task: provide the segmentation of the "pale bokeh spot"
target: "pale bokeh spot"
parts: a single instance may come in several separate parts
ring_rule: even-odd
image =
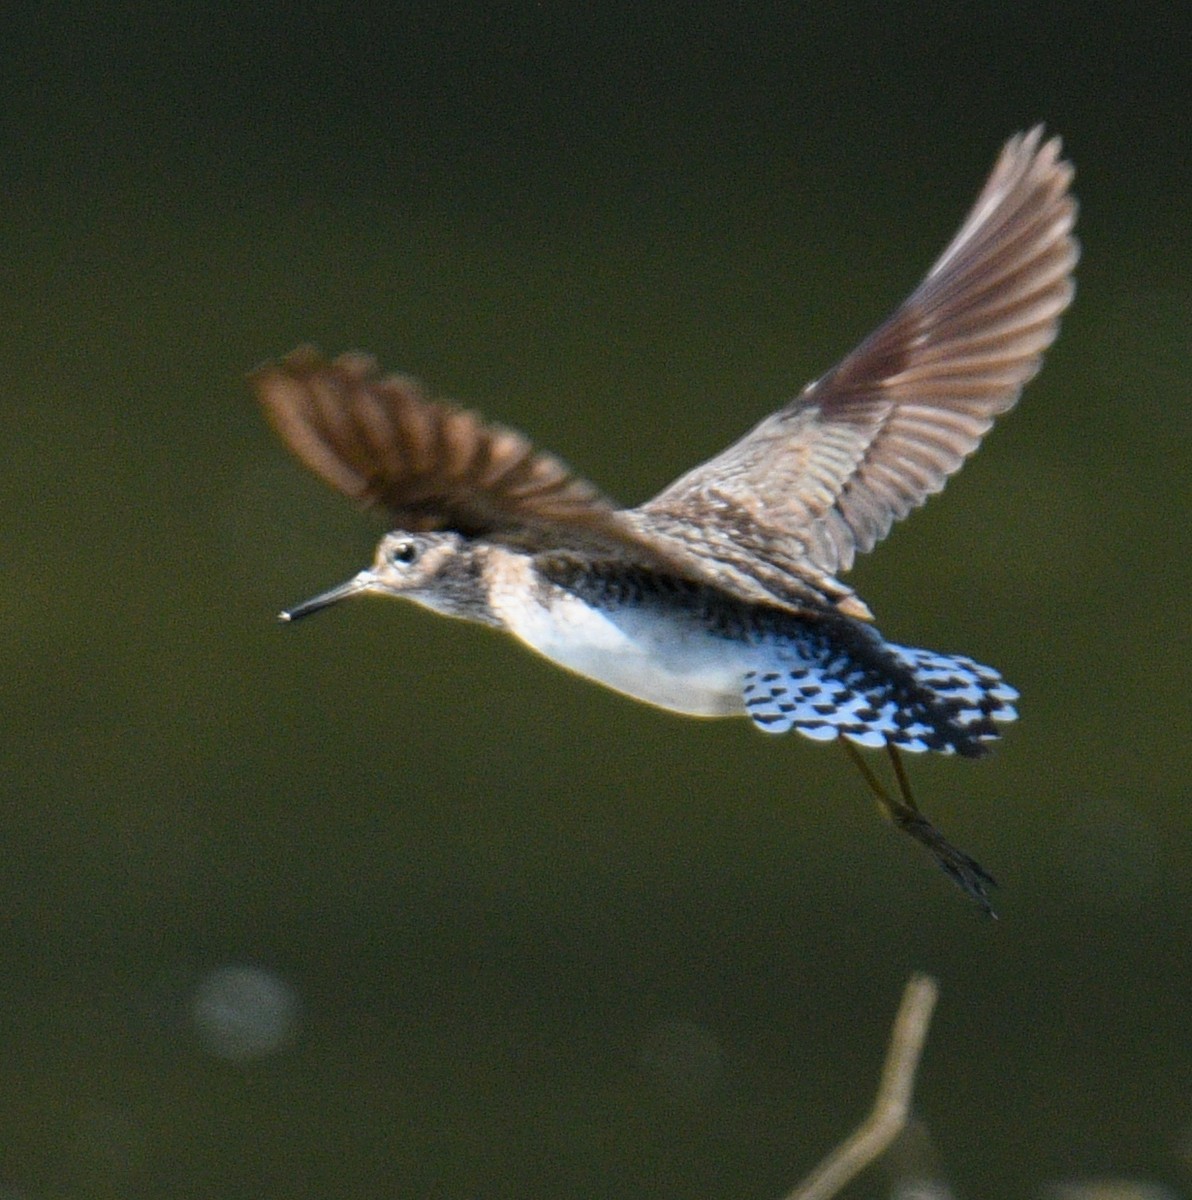
[[[194,992],[190,1007],[191,1016],[201,1041],[209,1051],[222,1058],[241,1060],[263,1057],[285,1048],[295,1037],[300,1009],[299,997],[291,986],[274,973],[253,966],[229,965],[212,970],[201,979]]]

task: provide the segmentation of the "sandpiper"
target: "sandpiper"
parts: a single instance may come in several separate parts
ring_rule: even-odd
[[[254,389],[282,439],[311,470],[354,501],[387,510],[393,529],[380,540],[371,568],[280,615],[292,621],[354,595],[404,596],[438,613],[503,629],[558,664],[646,703],[695,716],[747,716],[766,733],[797,731],[817,741],[840,740],[891,820],[929,848],[942,868],[990,914],[990,874],[943,838],[914,802],[899,750],[981,755],[1015,713],[1016,693],[996,671],[969,658],[893,644],[879,635],[866,604],[837,577],[953,474],[1038,369],[1073,293],[1075,203],[1059,141],[1036,128],[1009,140],[957,235],[909,298],[854,351],[737,442],[636,508],[623,509],[518,433],[424,396],[412,379],[378,374],[373,358],[353,353],[329,361],[308,347],[253,372]],[[898,791],[884,787],[856,747],[884,748],[891,760]]]

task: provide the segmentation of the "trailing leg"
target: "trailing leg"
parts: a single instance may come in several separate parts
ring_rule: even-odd
[[[922,813],[916,802],[898,750],[893,744],[886,744],[900,794],[894,797],[883,785],[857,748],[846,738],[840,738],[840,743],[865,780],[884,814],[895,826],[917,840],[929,850],[943,871],[981,906],[987,916],[996,917],[989,895],[989,889],[996,886],[996,880],[975,860],[951,844]]]

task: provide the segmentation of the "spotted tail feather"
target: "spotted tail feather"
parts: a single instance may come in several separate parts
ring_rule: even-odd
[[[884,643],[872,628],[856,626],[846,640],[810,626],[802,637],[759,648],[759,667],[746,674],[743,691],[746,710],[760,729],[777,733],[793,729],[815,740],[828,741],[842,735],[861,746],[876,747],[891,744],[905,750],[980,755],[999,734],[996,724],[1016,719],[1013,702],[1019,694],[994,670],[965,657]]]

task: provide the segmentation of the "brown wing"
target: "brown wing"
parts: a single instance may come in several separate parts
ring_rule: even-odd
[[[481,421],[476,415],[445,403],[426,400],[413,380],[398,375],[381,377],[371,356],[348,353],[330,361],[307,346],[252,372],[251,384],[286,446],[314,473],[359,504],[387,509],[396,527],[412,531],[448,529],[472,536],[511,530],[533,536],[558,527],[563,540],[615,530],[615,508],[594,486],[573,474],[554,456],[537,452],[520,433]]]
[[[997,415],[1012,407],[1057,333],[1058,318],[1072,298],[1077,246],[1071,235],[1076,206],[1068,191],[1073,171],[1060,157],[1059,138],[1043,141],[1040,127],[1007,142],[981,194],[952,243],[901,308],[837,366],[722,454],[685,475],[637,511],[693,549],[701,542],[713,549],[729,541],[755,553],[781,574],[818,580],[849,568],[856,553],[870,550],[902,516],[939,490],[977,446]]]
[[[594,555],[729,588],[763,601],[782,603],[776,594],[756,582],[727,575],[701,553],[656,533],[636,512],[621,510],[552,455],[535,451],[525,436],[446,403],[426,400],[415,382],[401,375],[380,376],[372,356],[348,353],[329,361],[311,347],[301,347],[276,363],[269,363],[252,372],[249,379],[272,424],[297,458],[327,483],[361,505],[386,509],[394,527],[410,531],[450,530],[542,551]]]

